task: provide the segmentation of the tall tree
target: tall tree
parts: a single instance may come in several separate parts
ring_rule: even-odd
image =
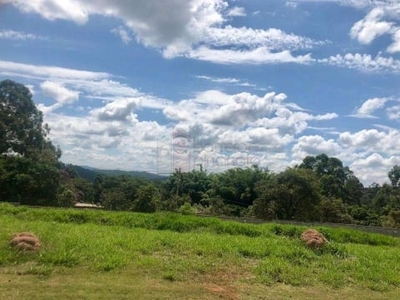
[[[400,183],[400,166],[396,165],[392,167],[388,174],[388,176],[390,180],[392,187],[398,187]]]
[[[288,169],[275,176],[274,181],[260,182],[256,188],[258,196],[253,205],[253,211],[256,216],[260,218],[271,219],[275,218],[277,219],[306,221],[315,220],[319,218],[317,214],[317,206],[321,199],[319,182],[317,177],[312,171],[305,169]]]
[[[32,95],[27,87],[21,84],[10,80],[5,80],[0,82],[0,164],[1,168],[0,173],[0,185],[3,189],[0,193],[0,200],[7,201],[18,201],[24,204],[49,205],[56,204],[56,196],[60,181],[59,160],[62,151],[52,145],[51,141],[47,137],[49,130],[49,126],[43,124],[43,116],[32,100]]]
[[[32,100],[32,95],[27,87],[21,84],[10,80],[5,80],[0,82],[0,154],[17,153],[26,157],[37,155],[37,151],[47,149],[54,150],[53,154],[58,158],[60,154],[51,144],[51,143],[46,137],[49,132],[49,128],[47,124],[43,125],[43,115],[37,108],[35,104]]]
[[[345,202],[349,204],[359,204],[363,193],[363,185],[348,167],[343,165],[342,161],[337,158],[329,156],[325,154],[320,154],[316,156],[307,156],[297,168],[312,170],[318,177],[320,181],[322,190],[322,194],[328,197],[340,198]]]
[[[211,190],[207,193],[213,197],[217,196],[224,200],[225,203],[236,205],[244,207],[248,207],[253,204],[253,202],[256,198],[256,193],[255,188],[258,182],[262,181],[266,182],[271,180],[272,175],[268,169],[261,168],[255,165],[250,168],[235,168],[229,169],[222,173],[215,176],[211,186]]]

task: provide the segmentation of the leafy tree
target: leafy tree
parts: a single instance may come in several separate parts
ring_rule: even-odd
[[[0,174],[0,184],[2,187],[0,194],[0,199],[4,201],[18,201],[22,204],[47,205],[57,205],[57,192],[59,189],[60,180],[59,159],[61,155],[60,149],[53,146],[51,142],[47,137],[50,129],[47,125],[43,125],[43,119],[42,114],[36,107],[32,99],[32,95],[27,88],[23,85],[10,80],[5,80],[0,82],[0,162],[1,167]]]
[[[400,166],[396,165],[395,166],[394,165],[390,171],[389,170],[388,176],[392,185],[392,187],[398,187],[400,183]]]
[[[158,190],[155,183],[145,179],[135,178],[129,175],[113,176],[108,176],[100,175],[96,177],[94,188],[94,195],[99,199],[101,204],[107,209],[112,210],[138,211],[147,212],[155,212],[158,208]]]
[[[363,195],[361,200],[361,204],[364,205],[371,207],[373,207],[373,203],[374,199],[379,191],[380,191],[381,187],[378,183],[374,182],[371,185],[364,189]]]
[[[158,195],[156,187],[152,184],[148,183],[141,186],[140,186],[136,192],[135,199],[133,202],[133,209],[134,211],[145,212],[151,213],[156,211],[158,207],[158,205],[157,201]]]
[[[35,158],[47,156],[54,162],[60,157],[61,153],[59,149],[56,149],[46,137],[50,130],[47,124],[43,125],[43,118],[42,114],[37,108],[32,99],[32,95],[27,87],[21,84],[10,80],[5,80],[0,82],[0,154],[18,153],[23,156]],[[51,150],[41,154],[44,149]]]
[[[204,193],[209,189],[211,180],[207,173],[202,170],[198,171],[193,169],[191,172],[183,173],[178,170],[176,170],[164,183],[162,187],[163,188],[164,198],[169,198],[175,195],[180,196],[188,194],[194,204],[200,202],[203,193]]]
[[[400,195],[399,191],[388,184],[383,184],[382,186],[376,195],[373,200],[373,208],[379,213],[384,215],[388,214],[391,209],[400,209]]]
[[[348,213],[345,205],[341,199],[337,199],[323,197],[318,205],[318,214],[320,218],[320,221],[324,222],[343,223],[348,223],[348,224],[352,222],[352,218]]]
[[[257,196],[255,188],[258,182],[263,181],[265,182],[270,180],[272,176],[268,169],[263,169],[256,166],[249,168],[236,168],[230,169],[220,174],[214,175],[211,185],[211,189],[207,193],[209,197],[213,198],[215,197],[223,199],[226,204],[231,204],[246,207],[252,205]]]
[[[43,205],[57,205],[56,200],[57,193],[60,182],[60,172],[55,166],[39,162],[34,161],[25,157],[13,156],[0,156],[0,164],[3,170],[0,176],[0,183],[2,187],[0,191],[0,201],[14,201],[22,203],[20,204]]]
[[[319,184],[317,177],[311,170],[301,169],[289,169],[275,176],[274,181],[266,182],[260,182],[257,188],[258,198],[254,201],[253,212],[257,217],[267,219],[274,219],[309,221],[318,219],[317,206],[321,198]]]
[[[350,215],[353,219],[353,223],[361,225],[370,226],[370,225],[375,226],[379,226],[381,225],[381,221],[379,215],[368,207],[355,205],[356,206],[350,206],[348,210]]]
[[[70,189],[66,188],[67,189],[63,189],[57,196],[57,200],[58,206],[63,207],[72,207],[77,202],[77,198],[75,192]]]
[[[129,200],[127,199],[125,194],[121,191],[117,189],[107,189],[102,195],[102,205],[105,209],[112,210],[120,211],[125,210],[130,210],[131,208],[131,204]]]
[[[93,186],[94,192],[94,199],[95,203],[101,203],[102,201],[101,197],[104,189],[103,185],[104,183],[105,176],[101,174],[97,174],[94,180]]]
[[[81,202],[90,203],[94,203],[94,189],[93,184],[89,181],[80,177],[75,177],[71,179],[71,180],[77,195],[77,201]]]
[[[390,211],[388,215],[385,219],[384,226],[399,228],[400,228],[400,209],[396,210],[395,211],[394,209]]]
[[[330,157],[325,154],[321,154],[316,156],[307,156],[297,168],[312,170],[318,177],[321,184],[322,194],[327,197],[331,197],[339,199],[343,199],[344,202],[350,204],[360,204],[363,193],[363,185],[348,167],[345,167],[339,159],[334,157]]]

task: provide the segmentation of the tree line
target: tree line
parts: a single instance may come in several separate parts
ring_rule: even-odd
[[[146,212],[152,212],[164,210],[189,214],[200,213],[212,215],[220,215],[269,219],[350,223],[368,225],[400,227],[400,166],[395,165],[388,172],[389,183],[381,185],[375,183],[365,188],[355,174],[337,158],[322,154],[315,156],[308,156],[298,165],[277,173],[255,165],[249,168],[233,168],[221,173],[210,173],[202,169],[184,173],[177,170],[164,180],[153,180],[125,175],[111,175],[97,174],[93,181],[80,177],[74,166],[64,164],[60,161],[61,149],[53,145],[48,136],[50,129],[47,124],[43,124],[43,116],[32,100],[32,94],[24,85],[8,80],[0,81],[0,201],[17,202],[21,204],[51,206],[71,207],[80,202],[100,204],[104,209]]]

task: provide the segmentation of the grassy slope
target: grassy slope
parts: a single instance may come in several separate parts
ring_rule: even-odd
[[[216,219],[162,213],[158,214],[116,213],[111,212],[46,209],[32,209],[0,205],[0,295],[5,299],[164,299],[287,299],[291,296],[296,299],[339,299],[400,299],[400,239],[345,229],[318,228],[330,239],[330,243],[325,249],[316,252],[305,248],[299,238],[304,227],[272,224],[254,225],[223,221]],[[39,253],[23,253],[14,251],[7,245],[12,232],[31,231],[38,235],[44,245]]]

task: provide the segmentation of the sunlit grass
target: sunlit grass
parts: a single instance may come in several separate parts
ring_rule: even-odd
[[[119,274],[130,274],[140,281],[146,278],[178,284],[213,281],[217,274],[230,277],[230,284],[240,286],[275,286],[283,284],[295,287],[325,286],[330,289],[365,289],[378,292],[391,293],[400,288],[400,240],[392,237],[346,229],[319,228],[331,241],[321,250],[306,249],[299,237],[305,227],[271,224],[253,225],[215,219],[164,213],[152,214],[122,213],[49,209],[32,209],[0,205],[0,276],[33,276],[47,280],[79,271],[83,277],[92,274],[109,274],[110,282],[118,279]],[[33,231],[40,239],[43,246],[38,253],[17,252],[9,247],[8,240],[14,232]]]

